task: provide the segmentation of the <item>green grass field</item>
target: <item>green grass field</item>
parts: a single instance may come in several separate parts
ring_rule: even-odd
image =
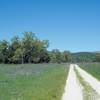
[[[9,65],[1,64],[0,67],[0,100],[61,100],[61,97],[64,91],[64,87],[68,72],[69,68],[67,64],[35,64],[17,65]]]
[[[79,66],[92,75],[99,80],[100,80],[100,63],[85,63],[87,64],[83,63],[85,64],[79,64]]]

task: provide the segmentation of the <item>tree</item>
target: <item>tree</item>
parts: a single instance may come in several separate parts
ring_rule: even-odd
[[[67,63],[65,62],[70,62],[71,60],[71,53],[69,51],[66,51],[62,52],[62,54],[63,58],[62,56],[62,62]]]
[[[25,32],[23,33],[24,35],[22,39],[22,56],[24,60],[25,63],[30,63],[31,62],[31,58],[33,57],[31,57],[33,49],[35,49],[34,45],[33,44],[33,43],[37,38],[34,33],[30,32]]]
[[[57,49],[53,49],[50,54],[50,58],[52,63],[61,63],[62,61],[62,56],[61,52]]]
[[[0,63],[47,63],[51,60],[50,59],[49,53],[47,49],[49,45],[49,41],[47,40],[42,40],[38,39],[36,35],[34,34],[36,33],[29,32],[25,32],[24,31],[23,36],[21,39],[17,36],[15,36],[10,40],[12,41],[8,42],[4,40],[5,41],[0,41]]]
[[[95,62],[100,62],[100,53],[98,53],[100,52],[96,53]]]
[[[22,52],[21,48],[17,48],[15,52],[14,51],[14,56],[12,58],[12,62],[15,63],[22,63]]]
[[[48,40],[42,40],[42,41],[38,39],[34,33],[30,32],[26,32],[25,31],[24,36],[22,39],[22,44],[23,54],[23,58],[25,63],[29,63],[34,62],[32,63],[37,63],[42,62],[40,63],[44,62],[48,62],[49,60],[49,58],[47,48],[49,45],[49,44]]]
[[[9,62],[8,61],[8,55],[9,53],[8,48],[9,46],[7,41],[3,40],[4,41],[0,41],[0,62],[5,63]]]
[[[14,36],[11,41],[11,45],[9,47],[9,55],[10,61],[8,62],[13,63],[20,63],[21,61],[21,55],[22,51],[21,46],[21,41],[19,37],[18,36]]]

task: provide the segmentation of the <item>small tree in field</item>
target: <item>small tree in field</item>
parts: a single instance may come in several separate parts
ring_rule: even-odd
[[[100,53],[96,53],[96,57],[95,60],[96,62],[100,62]]]

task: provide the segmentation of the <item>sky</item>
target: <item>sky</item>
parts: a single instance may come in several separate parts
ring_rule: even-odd
[[[50,43],[50,48],[49,46],[48,50],[56,49],[60,49],[61,51],[66,50],[68,50],[72,52],[94,51],[100,51],[100,0],[0,0],[0,40],[1,40],[5,39],[9,41],[13,36],[18,35],[21,37],[23,32],[27,31],[31,31],[35,33],[41,39],[48,39]]]

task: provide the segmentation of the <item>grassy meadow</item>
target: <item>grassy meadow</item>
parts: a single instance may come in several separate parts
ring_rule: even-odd
[[[89,73],[93,76],[99,80],[100,80],[100,63],[86,63],[82,64],[79,64],[79,66]]]
[[[0,67],[0,100],[60,100],[62,95],[64,91],[64,87],[68,72],[69,68],[67,64],[31,64],[15,65],[1,64]]]

